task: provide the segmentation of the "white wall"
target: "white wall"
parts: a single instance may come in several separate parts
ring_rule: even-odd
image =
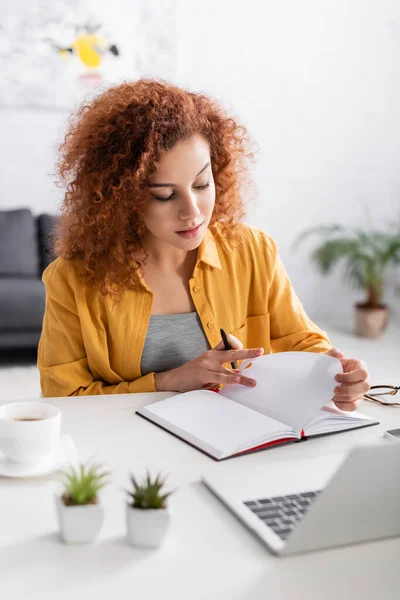
[[[36,215],[42,212],[56,213],[62,197],[62,190],[55,187],[53,173],[55,168],[56,154],[56,144],[61,141],[68,117],[68,113],[30,109],[7,110],[0,110],[0,159],[1,165],[0,188],[0,209],[29,206]]]
[[[291,249],[292,242],[299,231],[314,224],[337,222],[356,226],[362,224],[367,208],[372,223],[377,226],[400,216],[400,175],[398,164],[400,153],[400,6],[397,0],[329,0],[231,1],[228,9],[226,2],[203,1],[181,4],[178,48],[180,82],[220,97],[247,125],[261,149],[255,174],[259,190],[258,207],[249,220],[275,237],[285,263],[300,296],[310,312],[346,311],[351,299],[360,297],[343,286],[339,277],[321,278],[307,260],[309,244],[295,253]],[[399,298],[388,292],[392,302],[399,304]]]
[[[197,91],[202,91],[217,98],[247,125],[260,150],[254,173],[259,192],[259,201],[247,220],[274,236],[293,282],[306,307],[312,315],[350,310],[351,302],[363,295],[346,289],[338,275],[323,280],[308,260],[309,243],[294,253],[290,246],[298,232],[314,224],[338,222],[355,226],[364,224],[367,210],[371,224],[378,226],[400,217],[400,176],[398,165],[400,150],[400,6],[397,0],[287,0],[273,1],[180,0],[178,4],[177,69],[176,82]],[[35,213],[55,210],[60,196],[50,180],[54,165],[54,144],[60,137],[67,114],[53,112],[0,110],[0,157],[2,168],[0,183],[0,207],[30,205]],[[391,285],[387,297],[393,306],[400,303]]]

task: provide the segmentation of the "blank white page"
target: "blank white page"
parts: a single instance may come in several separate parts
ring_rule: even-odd
[[[315,435],[321,433],[325,433],[348,429],[364,423],[375,422],[372,418],[358,411],[343,411],[337,407],[333,402],[331,402],[319,410],[312,420],[304,426],[305,435]]]
[[[220,393],[252,409],[286,424],[299,433],[314,416],[322,406],[328,403],[333,396],[336,383],[333,376],[343,371],[339,360],[328,355],[308,352],[282,352],[275,354],[270,354],[252,359],[248,359],[242,362],[240,369],[243,374],[256,380],[258,384],[253,388],[246,387],[240,384],[230,384],[225,386]],[[252,363],[248,369],[245,368],[248,363]]]
[[[270,440],[293,436],[296,437],[289,427],[273,419],[252,410],[228,399],[217,393],[205,390],[197,390],[177,395],[142,408],[138,412],[190,441],[198,445],[218,458],[222,458]]]

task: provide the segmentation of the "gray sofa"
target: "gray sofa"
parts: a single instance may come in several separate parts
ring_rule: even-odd
[[[40,335],[45,306],[45,289],[41,279],[43,271],[54,258],[50,234],[55,224],[55,217],[47,214],[33,215],[29,209],[12,210],[0,211],[0,350],[19,348],[37,347]]]

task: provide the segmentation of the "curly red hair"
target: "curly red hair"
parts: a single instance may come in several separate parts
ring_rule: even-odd
[[[238,239],[235,227],[245,214],[242,196],[244,187],[248,188],[252,184],[246,161],[254,159],[254,152],[249,149],[249,138],[246,128],[227,115],[217,103],[205,95],[187,91],[163,81],[142,79],[109,88],[89,103],[84,103],[70,116],[66,136],[58,149],[59,155],[57,166],[58,181],[66,190],[61,209],[60,223],[55,233],[55,252],[66,259],[79,259],[82,264],[84,279],[91,285],[101,277],[101,292],[119,295],[124,288],[131,288],[138,284],[140,261],[132,260],[134,253],[143,249],[142,243],[146,230],[143,220],[148,191],[146,187],[149,176],[156,171],[160,158],[179,141],[197,134],[204,136],[209,144],[216,193],[215,206],[209,227],[219,224],[228,240]]]

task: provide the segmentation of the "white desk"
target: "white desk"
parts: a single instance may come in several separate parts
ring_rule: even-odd
[[[73,437],[82,461],[94,455],[113,471],[112,484],[100,493],[106,512],[105,524],[96,543],[84,546],[64,545],[59,541],[53,495],[60,485],[53,477],[25,480],[0,479],[0,597],[9,600],[26,598],[46,600],[121,598],[192,600],[321,599],[325,600],[366,599],[398,600],[400,596],[400,538],[286,558],[274,557],[200,482],[200,475],[208,468],[231,469],[235,464],[254,465],[334,453],[347,449],[361,441],[380,438],[384,429],[400,426],[400,408],[380,407],[364,402],[361,410],[382,421],[380,426],[329,436],[299,444],[281,447],[218,463],[173,436],[134,414],[134,410],[151,401],[169,397],[168,393],[46,399],[63,412],[62,430]],[[175,515],[165,545],[155,551],[129,547],[125,540],[125,495],[121,489],[128,486],[128,472],[142,473],[146,467],[169,474],[169,486],[179,488],[169,501]]]

